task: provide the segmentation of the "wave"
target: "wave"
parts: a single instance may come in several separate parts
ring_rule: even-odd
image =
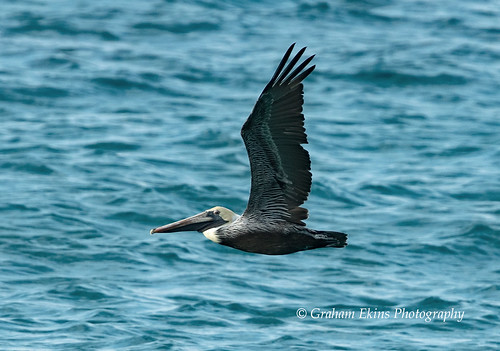
[[[108,141],[106,142],[96,142],[85,145],[84,148],[93,150],[112,151],[132,151],[137,150],[141,148],[141,145],[133,143],[129,143],[117,141]]]
[[[29,12],[23,12],[14,17],[19,23],[15,25],[7,26],[5,29],[6,34],[24,34],[46,32],[54,32],[61,35],[70,36],[92,35],[98,37],[103,40],[110,41],[117,41],[121,39],[115,34],[107,30],[80,28],[82,27],[77,27],[70,22],[60,19],[48,18]]]
[[[429,85],[464,85],[468,83],[468,81],[465,77],[446,73],[442,73],[434,75],[419,75],[400,72],[392,70],[386,70],[373,69],[369,70],[361,70],[353,73],[337,74],[324,74],[331,79],[340,79],[348,81],[359,81],[367,83],[386,87],[395,86],[406,86]]]
[[[31,162],[5,162],[0,165],[0,169],[7,169],[20,172],[24,172],[33,174],[42,175],[50,175],[56,172],[54,169],[44,164]]]
[[[179,23],[169,24],[162,22],[141,22],[137,23],[132,26],[135,29],[146,30],[165,31],[173,33],[182,34],[193,32],[202,32],[219,30],[221,28],[217,23],[201,21],[199,22],[183,23]]]

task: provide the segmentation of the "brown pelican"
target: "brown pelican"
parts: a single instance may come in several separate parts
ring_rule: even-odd
[[[303,99],[303,80],[315,69],[314,65],[306,68],[315,55],[311,56],[293,69],[307,48],[303,48],[287,63],[295,44],[292,44],[283,57],[270,81],[263,90],[247,120],[242,127],[241,134],[249,156],[251,171],[251,189],[247,208],[241,216],[224,207],[217,206],[191,217],[153,229],[150,233],[167,233],[183,231],[198,231],[214,242],[248,252],[272,255],[289,254],[299,251],[325,247],[346,247],[347,234],[333,231],[319,231],[306,228],[304,221],[308,216],[307,209],[300,207],[307,199],[311,186],[310,159],[309,154],[301,145],[307,142],[302,111]]]

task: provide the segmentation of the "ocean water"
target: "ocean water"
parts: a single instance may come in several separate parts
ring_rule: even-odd
[[[450,0],[268,1],[80,1],[3,0],[0,4],[0,335],[1,350],[239,350],[262,349],[309,350],[499,350],[500,344],[500,7],[497,1]],[[349,246],[343,249],[318,249],[285,256],[254,255],[214,244],[197,232],[149,236],[149,229],[220,204],[240,213],[245,209],[250,183],[249,165],[239,130],[287,47],[293,42],[315,55],[316,71],[305,81],[305,113],[314,184],[306,206],[310,211],[308,227],[349,233]]]

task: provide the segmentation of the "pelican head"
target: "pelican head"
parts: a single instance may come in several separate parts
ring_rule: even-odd
[[[183,231],[195,231],[202,232],[208,238],[213,241],[218,242],[215,232],[221,226],[234,222],[239,216],[232,211],[226,208],[219,206],[217,206],[204,211],[198,214],[176,222],[152,229],[149,234],[162,233],[169,233]]]

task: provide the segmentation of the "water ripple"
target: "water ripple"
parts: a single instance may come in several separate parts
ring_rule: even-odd
[[[195,350],[310,349],[474,349],[497,350],[500,346],[495,332],[499,324],[500,186],[498,96],[500,76],[498,40],[500,11],[492,2],[416,1],[313,1],[253,2],[176,1],[128,2],[82,0],[77,2],[2,1],[0,39],[0,279],[2,349],[83,350],[91,349],[130,350],[191,349]],[[318,249],[280,257],[254,255],[215,244],[198,232],[150,235],[148,230],[219,204],[243,213],[250,189],[250,170],[239,131],[287,45],[307,46],[317,67],[304,84],[304,113],[312,162],[313,186],[307,204],[310,228],[349,232],[349,246],[342,250]],[[311,309],[358,311],[362,308],[392,311],[401,306],[408,310],[465,311],[464,321],[424,321],[420,319],[312,319]],[[297,308],[306,308],[310,317],[300,320],[296,315]]]

